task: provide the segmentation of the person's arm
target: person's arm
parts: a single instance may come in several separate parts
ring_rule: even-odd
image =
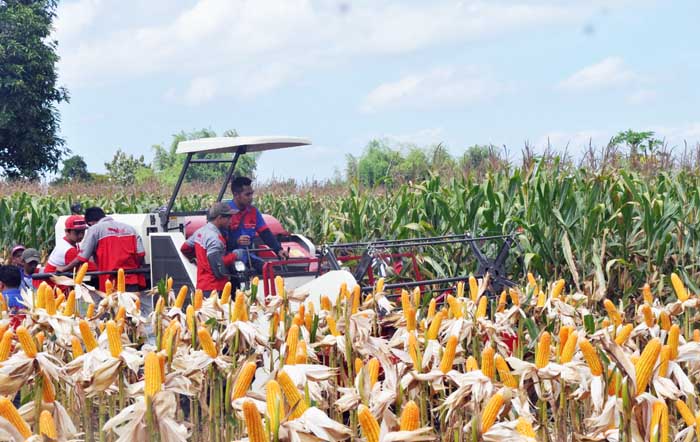
[[[56,266],[56,272],[67,272],[71,270],[77,266],[81,264],[81,262],[78,258],[78,248],[72,247],[66,252],[64,262],[68,264],[61,266]]]
[[[195,251],[194,242],[190,238],[182,244],[180,250],[183,255],[190,260],[194,259],[196,255]]]
[[[237,257],[235,253],[225,253],[224,243],[213,239],[207,242],[207,258],[212,272],[217,279],[219,279],[230,276],[231,273],[229,269]]]

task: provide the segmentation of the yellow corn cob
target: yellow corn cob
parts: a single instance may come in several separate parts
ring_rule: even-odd
[[[422,368],[421,360],[419,351],[418,344],[415,334],[411,333],[408,336],[408,352],[411,359],[413,363],[414,367],[419,372]]]
[[[124,306],[120,306],[115,317],[115,322],[119,322],[124,320],[126,316],[126,310]]]
[[[200,310],[202,306],[203,302],[203,291],[200,289],[196,289],[194,295],[193,303],[195,310]]]
[[[700,411],[696,413],[696,422],[695,426],[696,440],[699,441],[700,441]]]
[[[414,288],[413,293],[413,304],[416,308],[421,306],[421,302],[422,296],[420,289],[418,286]]]
[[[669,315],[667,311],[663,310],[662,310],[659,316],[660,325],[662,330],[669,331],[671,327],[671,320]]]
[[[649,283],[645,283],[643,287],[642,288],[643,300],[644,298],[645,303],[649,304],[650,306],[653,305],[653,297]]]
[[[313,313],[309,311],[305,314],[304,321],[304,325],[308,331],[312,331],[311,330],[313,326]]]
[[[245,424],[248,434],[248,440],[251,442],[265,442],[270,441],[264,429],[261,416],[255,404],[252,400],[245,400],[242,406]]]
[[[371,387],[378,381],[379,375],[380,364],[377,358],[371,357],[367,364],[367,369]]]
[[[482,427],[482,434],[488,431],[489,428],[494,424],[503,405],[505,401],[503,395],[499,392],[498,392],[490,398],[485,407],[482,413],[481,423]]]
[[[497,312],[503,312],[505,309],[507,302],[507,293],[504,289],[500,294],[497,308]]]
[[[30,358],[34,358],[37,354],[37,348],[35,343],[28,331],[24,326],[19,326],[16,330],[16,334],[19,342],[26,355]]]
[[[673,324],[670,329],[668,335],[667,342],[670,348],[670,359],[675,360],[678,356],[679,337],[680,333],[680,328],[677,324]]]
[[[606,329],[607,328],[611,325],[611,321],[607,317],[603,319],[601,323],[602,328]]]
[[[604,299],[604,306],[607,312],[610,319],[615,326],[619,326],[622,322],[622,318],[619,312],[616,307],[610,299]]]
[[[562,352],[570,333],[573,331],[573,327],[569,326],[562,326],[559,331],[559,344],[557,352],[557,356],[560,357]]]
[[[452,316],[453,317],[458,317],[459,314],[461,318],[461,311],[460,313],[461,307],[461,303],[452,295],[448,295],[446,301],[449,307],[449,312]]]
[[[495,357],[495,366],[497,370],[502,383],[506,386],[512,388],[518,388],[518,382],[512,374],[508,365],[504,358],[498,353]]]
[[[601,376],[603,372],[603,368],[599,357],[595,349],[588,340],[583,336],[579,341],[579,346],[588,365],[590,369],[593,376]]]
[[[212,358],[216,358],[218,354],[218,351],[210,333],[209,330],[201,326],[198,330],[198,338],[201,346],[204,351]]]
[[[633,325],[628,323],[624,325],[615,338],[615,341],[617,345],[622,345],[627,341],[633,330]]]
[[[469,356],[466,362],[466,371],[469,372],[477,370],[479,370],[478,362],[477,361],[473,356]]]
[[[534,275],[530,272],[527,273],[528,285],[529,285],[534,289],[537,285],[536,279],[535,279]]]
[[[675,403],[677,409],[681,416],[684,420],[687,426],[693,426],[696,422],[695,417],[692,412],[684,401],[678,398]]]
[[[410,304],[403,312],[405,317],[406,323],[406,329],[408,332],[412,332],[416,330],[416,310]]]
[[[427,318],[428,320],[432,320],[435,317],[436,313],[436,299],[434,298],[432,299],[431,299],[428,305]]]
[[[35,308],[45,308],[45,303],[44,292],[47,290],[51,290],[51,289],[45,281],[42,281],[42,282],[38,288],[36,293],[35,296]]]
[[[523,436],[531,438],[536,438],[536,434],[532,426],[524,417],[520,416],[517,421],[515,428],[517,433]]]
[[[639,359],[635,364],[636,382],[636,393],[639,394],[645,391],[648,384],[651,379],[654,367],[661,351],[661,341],[657,338],[653,338],[646,345]]]
[[[353,288],[352,297],[352,314],[354,314],[358,312],[359,311],[360,301],[361,290],[359,285],[357,285]],[[383,279],[380,280],[383,281]]]
[[[155,312],[159,314],[163,314],[165,306],[164,298],[160,296],[157,302],[156,301]]]
[[[563,279],[559,279],[553,285],[551,297],[554,299],[559,298],[563,291],[565,286],[565,282]]]
[[[55,422],[51,413],[47,410],[43,410],[40,415],[39,426],[40,431],[40,435],[53,440],[57,439],[57,433],[56,429]]]
[[[117,291],[122,293],[127,291],[126,290],[125,273],[123,268],[119,268],[118,270],[117,277]]]
[[[486,316],[487,306],[487,301],[488,301],[486,296],[481,296],[478,303],[476,314],[476,318],[482,318]]]
[[[617,383],[618,378],[614,369],[612,369],[608,368],[607,375],[607,376],[610,380],[608,384],[607,394],[610,396],[615,395],[617,391],[618,383],[618,381]]]
[[[55,389],[53,384],[46,374],[42,374],[43,382],[43,386],[42,391],[43,401],[46,403],[53,403],[55,400]]]
[[[275,432],[279,425],[281,419],[285,414],[284,405],[284,401],[282,397],[282,392],[280,386],[276,380],[272,379],[267,382],[266,387],[267,418],[270,425],[271,432]]]
[[[56,288],[56,295],[54,303],[54,304],[57,310],[65,299],[65,295],[61,289],[57,287]]]
[[[458,337],[452,334],[448,339],[440,364],[440,370],[445,374],[449,372],[452,368],[455,357],[458,341]]]
[[[81,319],[79,322],[79,327],[83,341],[85,344],[86,350],[89,352],[95,349],[98,345],[87,321]]]
[[[298,312],[294,317],[292,321],[292,324],[297,326],[298,327],[302,327],[304,324],[304,322],[301,316],[300,316]]]
[[[464,297],[465,285],[464,281],[460,281],[457,283],[456,290],[456,295],[454,295],[458,298],[460,298]]]
[[[174,281],[172,277],[168,277],[166,281],[166,291],[169,292],[173,290],[173,285]]]
[[[412,399],[404,405],[400,418],[400,431],[414,431],[420,428],[420,411],[416,403]]]
[[[572,360],[575,353],[578,340],[578,335],[576,331],[572,331],[569,335],[564,346],[561,353],[560,362],[563,363],[567,363]]]
[[[650,328],[654,326],[655,322],[654,316],[651,308],[649,304],[645,304],[641,307],[641,311],[643,315],[646,326]]]
[[[38,351],[42,351],[44,342],[45,342],[45,334],[42,330],[35,335],[35,339],[37,344],[37,349]]]
[[[73,359],[75,359],[82,355],[83,355],[83,351],[82,346],[79,339],[75,336],[72,336],[71,339],[72,349]]]
[[[245,295],[241,290],[237,290],[234,303],[233,312],[233,321],[247,321],[248,317],[247,312],[245,300]]]
[[[337,326],[335,318],[331,316],[329,316],[326,318],[329,329],[329,332],[334,336],[339,336],[339,333],[337,329]]]
[[[174,304],[174,307],[181,309],[184,305],[188,291],[188,287],[184,285],[180,288]]]
[[[400,297],[402,309],[405,312],[407,308],[412,305],[410,300],[408,291],[406,289],[402,289],[401,293],[401,297]]]
[[[361,404],[358,409],[358,417],[360,426],[367,442],[379,442],[380,427],[376,419],[365,405]]]
[[[382,293],[384,290],[385,280],[383,277],[378,279],[375,290],[375,293]],[[355,286],[358,287],[360,286]]]
[[[700,342],[700,329],[694,329],[693,334],[693,341],[696,342]]]
[[[651,436],[649,440],[662,442],[668,442],[669,427],[668,416],[668,409],[664,401],[657,401],[653,403],[652,408],[651,426],[649,432]]]
[[[470,297],[472,301],[472,302],[476,302],[478,297],[478,283],[475,277],[470,275],[469,280]]]
[[[86,314],[86,318],[89,319],[93,317],[94,316],[95,304],[93,303],[89,303],[87,309]]]
[[[671,274],[671,282],[675,293],[679,301],[684,302],[688,300],[689,296],[685,286],[683,282],[679,276],[675,272]]]
[[[100,322],[98,325],[98,329],[100,333],[103,333],[105,328],[105,324],[104,322]]]
[[[84,278],[88,270],[88,264],[89,263],[85,262],[80,267],[78,271],[74,280],[75,284],[78,285],[82,284]]]
[[[546,297],[546,293],[543,291],[539,290],[539,288],[537,288],[537,300],[536,307],[541,308],[545,306],[547,298]]]
[[[274,280],[275,284],[276,291],[276,295],[280,297],[285,298],[286,294],[284,282],[283,278],[281,276],[277,275]]]
[[[233,387],[231,400],[234,400],[243,397],[247,391],[249,389],[255,374],[256,369],[257,369],[255,361],[249,361],[242,367],[236,379]]]
[[[13,332],[7,329],[4,333],[0,342],[0,362],[6,361],[9,357],[11,351],[11,347],[13,336]]]
[[[32,434],[30,428],[26,422],[21,416],[11,401],[5,397],[0,397],[0,416],[2,417],[12,424],[19,433],[25,438],[29,438]]]
[[[668,369],[669,362],[671,358],[671,353],[672,351],[669,345],[663,345],[660,352],[659,358],[660,360],[658,372],[659,376],[666,377]]]
[[[535,364],[537,368],[542,368],[548,364],[551,352],[551,336],[549,332],[546,331],[541,334],[536,351]]]
[[[354,361],[354,365],[355,373],[358,375],[364,366],[364,364],[361,358],[357,357],[356,357]]]
[[[157,356],[159,370],[161,383],[163,383],[166,377],[166,363],[168,358],[166,353],[164,352],[160,352],[156,354]]]
[[[47,290],[44,290],[44,304],[47,314],[52,316],[56,314],[56,305],[53,291],[51,289]]]
[[[426,340],[432,340],[437,339],[442,321],[446,315],[445,311],[442,310],[436,314],[431,323],[426,334]]]
[[[294,365],[296,362],[296,357],[299,335],[299,328],[297,324],[293,324],[288,331],[286,342],[286,358],[285,363],[289,365]]]
[[[161,390],[163,381],[160,359],[155,352],[152,351],[147,353],[145,357],[144,376],[145,380],[144,393],[146,397],[151,397]]]
[[[121,355],[122,349],[120,333],[116,324],[113,320],[107,322],[106,328],[109,344],[110,351],[113,357],[117,358]]]
[[[306,343],[306,342],[302,340],[300,341],[299,341],[296,355],[295,359],[295,363],[298,364],[307,364],[308,354]]]
[[[481,361],[481,370],[483,374],[493,380],[495,379],[495,364],[494,357],[495,351],[492,346],[487,346],[481,353],[482,360]]]
[[[286,398],[287,402],[293,409],[293,411],[290,416],[290,419],[295,419],[301,416],[308,408],[308,406],[300,394],[296,386],[286,372],[282,371],[277,375],[277,380]]]
[[[225,284],[225,285],[222,291],[220,302],[224,305],[229,303],[231,298],[232,288],[231,282],[230,281]]]
[[[189,304],[186,310],[186,319],[187,327],[190,333],[193,335],[195,334],[195,317],[194,306]]]
[[[511,301],[513,305],[518,306],[520,305],[520,301],[519,292],[516,290],[512,288],[509,289],[509,294]]]
[[[75,306],[76,302],[75,297],[75,291],[71,290],[69,293],[67,300],[63,309],[63,315],[66,316],[73,316],[75,313]]]
[[[329,297],[326,295],[322,295],[321,298],[320,305],[321,303],[321,309],[325,311],[330,311],[332,308],[332,304]]]
[[[111,295],[113,292],[113,284],[111,280],[109,279],[105,281],[105,294],[107,295]]]

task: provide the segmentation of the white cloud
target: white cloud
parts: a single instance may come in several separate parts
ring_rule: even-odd
[[[361,106],[361,110],[369,113],[387,109],[429,109],[439,107],[448,107],[461,105],[487,99],[503,92],[506,88],[490,75],[471,68],[438,68],[425,73],[408,75],[394,82],[385,83],[377,87],[366,96]]]
[[[106,83],[168,72],[176,73],[185,79],[178,95],[184,96],[191,78],[205,75],[215,80],[222,94],[249,96],[266,92],[316,69],[350,62],[355,57],[406,53],[446,43],[468,42],[546,25],[564,26],[581,23],[611,1],[577,2],[506,1],[496,2],[481,0],[460,1],[388,1],[358,0],[341,7],[335,2],[322,3],[311,0],[256,0],[198,0],[192,5],[180,10],[170,4],[162,14],[152,13],[130,17],[122,11],[129,8],[144,8],[132,0],[78,0],[64,5],[59,11],[57,35],[65,39],[59,44],[61,81],[70,88],[97,83]]]
[[[207,77],[196,77],[191,82],[189,87],[184,95],[185,102],[194,105],[202,104],[212,99],[215,95],[217,91],[216,83],[214,79]]]
[[[604,89],[612,87],[626,84],[636,79],[637,75],[627,67],[624,61],[621,57],[609,57],[601,61],[586,67],[573,74],[559,83],[558,88],[564,90],[576,92],[581,92]]]

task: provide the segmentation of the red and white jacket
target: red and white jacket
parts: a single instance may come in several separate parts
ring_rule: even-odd
[[[78,256],[80,261],[87,262],[94,254],[98,271],[115,271],[121,268],[125,270],[138,269],[141,265],[145,252],[141,238],[134,228],[127,224],[116,221],[109,216],[103,218],[87,230]],[[146,285],[145,276],[141,274],[126,274],[125,281],[127,285],[138,284],[143,289]],[[100,275],[100,290],[105,291],[105,284],[108,279],[115,280],[116,276]]]
[[[221,291],[229,280],[227,272],[213,271],[212,266],[228,268],[236,259],[236,254],[232,253],[226,254],[226,242],[220,230],[213,223],[210,222],[195,231],[181,247],[181,252],[188,257],[197,259],[197,283],[196,288],[205,291],[217,290]],[[218,278],[216,273],[219,273]]]

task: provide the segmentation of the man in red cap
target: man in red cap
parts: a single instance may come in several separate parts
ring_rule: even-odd
[[[56,246],[49,256],[44,271],[46,273],[63,272],[72,270],[71,264],[77,257],[80,251],[78,244],[83,240],[87,226],[83,215],[71,215],[66,219],[64,227],[65,235],[61,240],[57,242]]]

